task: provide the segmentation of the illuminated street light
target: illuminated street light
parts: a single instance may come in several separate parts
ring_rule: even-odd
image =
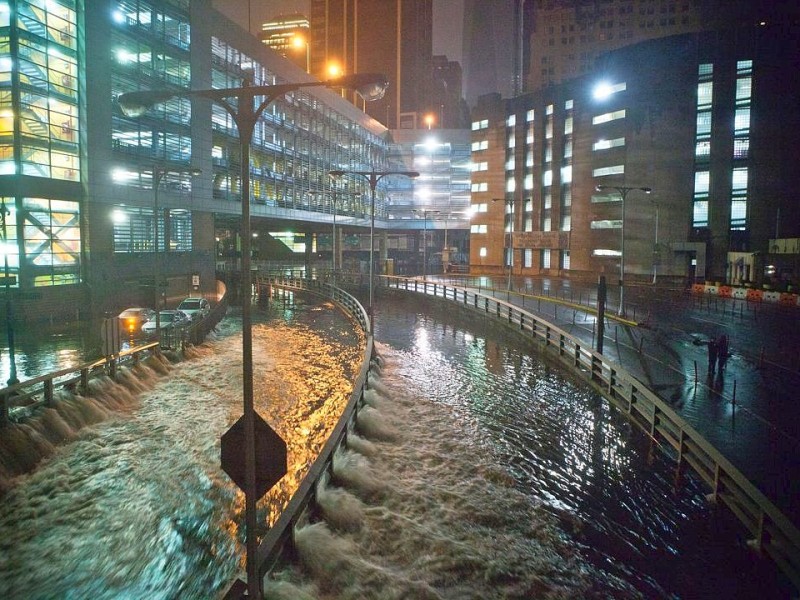
[[[292,39],[292,44],[297,50],[305,49],[306,65],[305,69],[307,73],[310,73],[310,43],[308,39],[303,36],[299,35],[295,35]]]
[[[202,171],[196,168],[183,168],[173,169],[154,166],[152,176],[154,195],[154,261],[153,268],[155,301],[154,302],[156,326],[156,339],[160,342],[161,335],[160,308],[162,301],[162,297],[160,281],[160,260],[158,226],[159,216],[159,190],[160,184],[163,178],[167,173],[180,174],[188,173],[193,176],[201,175]]]
[[[261,598],[261,582],[257,572],[256,557],[257,543],[256,528],[255,419],[253,403],[253,370],[250,301],[252,294],[251,272],[250,191],[250,148],[256,123],[267,106],[280,97],[297,89],[309,87],[333,87],[354,89],[367,100],[378,100],[383,97],[388,83],[386,76],[377,74],[354,74],[324,81],[312,81],[271,85],[251,85],[248,79],[244,80],[242,87],[232,88],[197,90],[153,90],[132,92],[120,95],[117,100],[119,107],[127,117],[138,118],[154,105],[162,103],[174,97],[203,98],[216,102],[226,110],[236,124],[239,133],[241,157],[242,267],[241,287],[243,342],[243,399],[245,454],[246,543],[247,581],[249,598]],[[254,108],[254,100],[263,97],[258,106]]]
[[[370,186],[371,196],[370,248],[369,253],[369,303],[368,308],[370,323],[370,335],[374,335],[373,297],[374,243],[375,198],[375,193],[378,182],[385,177],[393,175],[403,176],[413,178],[419,177],[420,173],[416,171],[355,171],[333,170],[328,173],[335,177],[340,177],[347,174],[360,176],[366,180]]]
[[[624,280],[625,236],[625,203],[627,195],[630,191],[637,190],[642,191],[647,194],[651,193],[652,189],[648,187],[634,187],[606,185],[596,185],[596,191],[615,190],[620,194],[621,202],[621,234],[620,257],[619,288],[619,298],[618,315],[623,317],[625,313],[624,306]]]

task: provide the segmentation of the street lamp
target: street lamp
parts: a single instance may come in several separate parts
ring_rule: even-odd
[[[655,208],[655,229],[654,236],[653,259],[653,278],[652,283],[657,284],[657,269],[660,258],[660,251],[658,245],[659,214],[659,203],[653,200],[653,204]]]
[[[510,207],[510,215],[509,228],[507,232],[507,236],[504,236],[504,246],[505,244],[505,239],[508,239],[508,254],[504,258],[508,263],[508,270],[507,291],[511,292],[512,286],[513,258],[514,257],[513,248],[513,232],[515,216],[514,211],[514,198],[503,198],[504,207]],[[494,199],[493,202],[497,202],[502,199]],[[504,218],[504,229],[505,227],[505,216]]]
[[[11,297],[10,289],[12,278],[10,274],[8,258],[9,250],[7,232],[7,216],[11,214],[5,203],[5,198],[0,198],[0,219],[2,222],[2,236],[4,263],[4,276],[6,308],[6,324],[10,366],[9,377],[7,383],[9,386],[18,383],[15,359],[15,342],[13,324],[13,308]]]
[[[160,342],[161,325],[160,318],[160,306],[162,302],[162,298],[160,281],[160,260],[158,227],[160,207],[159,206],[159,192],[160,184],[164,176],[169,173],[178,174],[188,173],[192,176],[196,176],[202,173],[201,169],[193,168],[184,168],[172,169],[158,166],[154,166],[152,174],[152,182],[154,193],[154,261],[153,268],[155,300],[154,304],[156,325],[156,339]]]
[[[630,191],[637,190],[650,194],[653,190],[648,187],[636,187],[605,185],[596,185],[596,191],[615,190],[620,194],[621,202],[621,235],[620,258],[619,289],[619,297],[618,316],[624,316],[624,267],[625,231],[625,203],[627,195]]]
[[[310,44],[308,39],[303,36],[299,35],[295,35],[292,40],[292,44],[295,48],[299,50],[305,47],[306,68],[306,72],[310,74]]]
[[[336,177],[340,177],[346,174],[355,175],[362,177],[368,182],[370,188],[371,194],[370,248],[369,255],[369,301],[368,310],[370,322],[370,334],[374,336],[373,296],[374,241],[375,199],[375,193],[378,182],[382,179],[387,176],[395,175],[408,177],[413,179],[421,175],[416,171],[358,171],[330,170],[329,175]]]
[[[426,275],[427,259],[426,255],[427,245],[427,218],[429,214],[438,214],[441,212],[438,210],[421,209],[414,212],[423,214],[424,221],[423,222],[423,238],[422,242],[423,248],[423,281],[427,280],[426,279]]]
[[[251,234],[250,229],[250,148],[256,123],[267,106],[283,95],[301,88],[310,87],[332,87],[353,88],[366,99],[377,100],[383,97],[388,83],[386,76],[377,74],[354,74],[334,79],[270,85],[251,85],[250,79],[245,79],[241,87],[203,90],[154,90],[131,92],[120,95],[116,101],[126,117],[139,118],[151,107],[176,97],[203,98],[216,102],[226,110],[236,124],[239,133],[241,157],[242,267],[241,287],[243,342],[243,422],[245,446],[246,551],[248,596],[254,598],[260,597],[261,583],[257,573],[256,556],[257,545],[256,528],[255,421],[253,402],[253,380],[252,335],[250,305],[252,290],[250,263]],[[255,97],[263,97],[258,106],[254,108]]]

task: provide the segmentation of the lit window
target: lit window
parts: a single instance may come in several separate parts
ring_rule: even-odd
[[[543,172],[543,184],[545,187],[553,185],[552,184],[553,173],[552,170],[547,170]]]
[[[485,247],[481,247],[479,250],[479,255],[481,258],[485,258],[487,255],[487,248]]]
[[[561,250],[561,268],[565,270],[570,269],[570,250]]]
[[[734,138],[734,158],[739,159],[747,158],[749,155],[749,138],[746,137],[742,138]]]
[[[601,257],[619,257],[622,253],[618,250],[608,249],[592,249],[592,256]]]
[[[712,104],[713,94],[713,82],[701,82],[698,84],[697,95],[697,106],[709,106]]]
[[[513,178],[508,178],[506,184],[506,191],[509,192],[514,192],[516,189],[516,182],[514,178],[512,177]]]
[[[593,117],[592,121],[593,125],[601,124],[616,120],[626,118],[626,112],[624,108],[619,110],[603,114]]]
[[[484,192],[488,191],[488,183],[484,182],[479,182],[481,183],[472,183],[471,186],[471,191],[474,192]]]
[[[744,77],[742,78],[738,78],[736,82],[736,93],[735,98],[737,103],[751,99],[752,87],[752,77]]]
[[[524,189],[527,190],[532,190],[533,188],[533,175],[531,174],[527,174],[524,179]]]
[[[625,145],[625,138],[624,137],[620,138],[616,138],[608,140],[599,140],[593,144],[593,150],[595,151],[604,150],[616,147],[620,147]]]
[[[735,132],[747,132],[750,128],[750,108],[748,107],[746,108],[737,108],[735,112],[735,117],[734,126]]]
[[[620,229],[622,226],[622,221],[618,219],[616,220],[611,219],[607,220],[595,220],[591,221],[590,226],[591,229]]]
[[[711,146],[710,140],[698,140],[696,143],[696,147],[695,154],[697,158],[701,158],[710,156]]]
[[[600,177],[604,176],[624,174],[624,165],[613,165],[615,166],[604,167],[593,170],[593,177]]]
[[[527,122],[531,122],[534,121],[534,111],[533,109],[529,109],[526,114],[526,118]]]
[[[695,173],[695,180],[694,193],[699,194],[708,193],[710,184],[710,171],[699,171]]]
[[[561,168],[561,183],[572,183],[572,165],[568,165]]]
[[[487,233],[487,225],[485,224],[473,224],[472,226],[471,224],[470,232],[474,234],[483,234]]]
[[[507,123],[506,123],[508,127],[514,127],[516,124],[516,115],[512,114],[507,117]]]
[[[732,190],[746,190],[748,182],[748,170],[745,166],[744,168],[737,168],[733,169],[732,176]]]
[[[564,126],[564,131],[565,135],[567,135],[572,134],[573,130],[573,117],[570,116],[565,119]]]
[[[710,111],[698,111],[697,116],[697,128],[696,132],[698,136],[709,135],[711,131],[711,123],[712,117]]]
[[[695,200],[693,204],[693,227],[704,227],[708,226],[708,200]]]
[[[550,257],[550,253],[551,255],[550,249],[541,249],[541,267],[544,269],[549,269],[551,266]]]
[[[747,199],[734,199],[731,203],[731,219],[730,224],[732,228],[741,227],[746,225],[747,207]]]

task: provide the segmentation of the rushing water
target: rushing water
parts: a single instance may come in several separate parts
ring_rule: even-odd
[[[213,340],[194,350],[190,359],[174,365],[153,361],[128,373],[124,386],[99,381],[92,399],[66,399],[36,420],[3,431],[0,446],[1,463],[10,465],[9,455],[21,452],[46,456],[54,449],[45,435],[71,438],[30,475],[21,476],[0,502],[0,599],[213,598],[228,586],[242,564],[243,497],[219,468],[219,436],[241,415],[241,321],[228,316]],[[255,325],[253,335],[256,409],[288,443],[288,474],[258,506],[263,517],[272,519],[295,488],[335,423],[352,389],[352,381],[363,351],[363,340],[353,333],[353,324],[328,305],[299,304],[285,311],[278,305],[271,321]]]
[[[591,390],[497,336],[496,325],[458,318],[449,311],[423,315],[412,300],[380,303],[375,333],[385,365],[359,426],[367,442],[355,438],[349,451],[338,457],[335,482],[321,498],[327,521],[302,529],[299,538],[303,568],[281,572],[267,589],[283,598],[368,599],[433,598],[459,599],[550,598],[785,598],[789,594],[771,564],[749,551],[732,519],[709,506],[700,487],[687,478],[676,488],[674,465],[643,435]]]
[[[673,464],[592,391],[497,334],[496,326],[446,311],[421,314],[414,300],[381,302],[376,318],[378,348],[384,364],[359,418],[359,433],[335,459],[334,480],[317,492],[324,521],[302,528],[297,537],[301,560],[268,583],[268,598],[304,599],[691,598],[782,598],[788,596],[770,564],[750,553],[733,522],[707,504],[700,487],[687,478],[676,488]],[[146,389],[135,398],[114,397],[118,407],[99,424],[87,428],[0,501],[0,598],[216,598],[241,568],[242,496],[219,470],[219,436],[240,414],[240,325],[229,317],[215,340],[200,347],[197,358],[172,366],[168,379],[142,372],[130,381]],[[323,306],[300,304],[294,309],[273,304],[275,319],[254,329],[257,409],[290,444],[290,474],[260,509],[272,519],[323,441],[350,389],[361,341],[346,332],[350,325]]]

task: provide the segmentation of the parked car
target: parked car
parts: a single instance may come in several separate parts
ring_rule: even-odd
[[[170,329],[175,329],[187,326],[191,323],[191,319],[187,314],[180,310],[161,310],[158,315],[160,323],[161,330]],[[154,314],[151,319],[144,323],[141,330],[146,334],[153,334],[156,330],[156,318]]]
[[[124,309],[118,316],[121,327],[124,331],[130,335],[134,335],[140,332],[144,324],[149,320],[155,316],[155,311],[149,308],[135,307]]]
[[[209,314],[211,309],[210,303],[205,298],[195,297],[187,297],[178,305],[178,309],[189,315],[192,321],[196,321],[201,320]]]

